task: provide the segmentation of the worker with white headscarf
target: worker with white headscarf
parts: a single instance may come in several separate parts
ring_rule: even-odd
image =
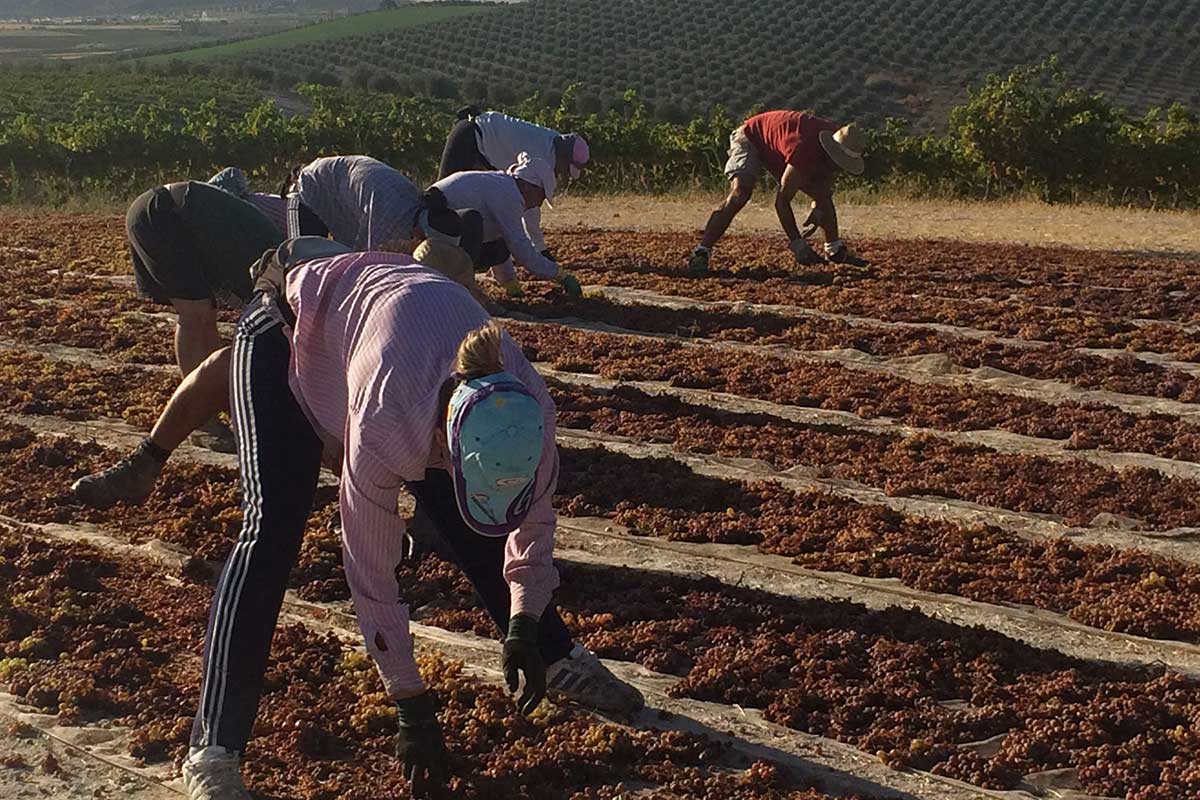
[[[577,133],[562,134],[557,131],[495,111],[480,112],[478,108],[468,106],[458,112],[458,121],[447,138],[439,170],[439,179],[464,171],[502,171],[517,163],[519,155],[524,152],[530,157],[544,160],[553,167],[559,185],[564,185],[569,179],[578,178],[590,159],[590,147],[585,138]],[[549,257],[541,227],[541,206],[526,210],[524,217],[526,230],[538,250]]]
[[[510,296],[520,296],[522,291],[516,276],[514,261],[535,276],[559,282],[570,296],[582,295],[578,281],[542,252],[525,226],[527,219],[523,214],[553,200],[557,185],[555,170],[547,160],[522,152],[506,171],[472,171],[456,173],[440,180],[430,188],[442,192],[451,209],[473,209],[479,212],[482,222],[481,245],[476,261],[477,269],[491,269],[493,277],[502,285]]]

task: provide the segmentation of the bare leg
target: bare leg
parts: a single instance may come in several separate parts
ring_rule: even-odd
[[[149,437],[156,446],[169,453],[175,449],[194,431],[220,412],[228,409],[230,357],[231,349],[227,346],[214,351],[184,378],[161,413]]]
[[[83,477],[74,483],[71,490],[81,502],[94,507],[107,508],[118,502],[140,503],[152,492],[157,479],[171,453],[195,430],[211,420],[228,406],[231,347],[222,347],[204,360],[185,377],[160,415],[150,436],[143,440],[135,450],[116,464],[102,471]]]
[[[178,315],[178,320],[175,333],[175,347],[177,360],[181,373],[185,377],[203,361],[210,354],[221,347],[222,343],[217,328],[217,311],[211,300],[187,300],[172,298],[171,301]]]
[[[713,211],[706,225],[701,243],[701,247],[712,248],[725,233],[735,217],[750,200],[753,190],[753,182],[736,175],[731,179],[730,190],[728,195],[719,207]]]

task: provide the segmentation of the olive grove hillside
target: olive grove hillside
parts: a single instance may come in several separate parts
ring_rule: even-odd
[[[373,80],[392,90],[506,104],[540,91],[555,100],[566,84],[583,84],[575,99],[579,112],[601,111],[627,89],[636,89],[657,118],[681,122],[720,104],[739,115],[755,107],[813,107],[829,115],[879,123],[887,116],[906,117],[926,129],[944,125],[949,108],[966,99],[966,89],[991,74],[1059,54],[1062,68],[1081,88],[1105,92],[1118,104],[1137,113],[1176,101],[1200,105],[1200,4],[1186,0],[1004,0],[851,0],[831,5],[797,4],[788,0],[533,0],[419,28],[369,31],[316,48],[309,45],[253,47],[249,40],[236,52],[209,51],[212,60],[240,60],[288,85],[311,72],[346,80],[357,74],[364,85]]]

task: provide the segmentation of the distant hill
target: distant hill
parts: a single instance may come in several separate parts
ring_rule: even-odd
[[[622,91],[634,87],[662,118],[686,118],[720,103],[739,114],[753,107],[812,107],[829,116],[877,121],[886,116],[904,116],[930,127],[944,122],[948,108],[964,99],[966,88],[991,74],[1057,54],[1069,75],[1088,89],[1105,91],[1120,104],[1137,111],[1178,100],[1200,108],[1200,3],[1193,0],[844,0],[837,4],[805,4],[787,0],[533,0],[431,25],[343,37],[320,49],[310,45],[253,50],[253,41],[214,57],[241,59],[272,70],[284,80],[316,71],[341,77],[384,76],[396,89],[504,103],[539,91],[554,93],[573,81],[586,84],[578,103],[595,108]]]
[[[320,54],[347,41],[356,40],[386,32],[393,35],[405,29],[424,26],[481,12],[487,8],[476,2],[443,3],[424,3],[406,5],[390,10],[357,14],[295,28],[260,37],[145,58],[150,63],[213,61],[247,58],[252,54],[256,63],[266,57],[277,63],[270,54],[279,51],[294,52],[299,51],[314,52],[319,55],[313,62],[320,64]],[[279,65],[287,74],[303,79],[304,73]]]
[[[220,2],[220,0],[0,0],[0,18],[91,17],[167,14],[208,10],[261,8],[265,10],[275,7],[281,10],[298,11],[336,9],[359,11],[378,8],[379,0],[248,0]]]

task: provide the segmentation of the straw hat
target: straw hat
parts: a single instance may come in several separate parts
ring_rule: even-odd
[[[862,153],[865,148],[865,139],[857,125],[851,123],[834,132],[826,131],[821,131],[819,137],[821,145],[830,158],[841,168],[854,175],[861,175],[864,171],[865,165]]]
[[[470,256],[461,248],[444,242],[427,240],[420,243],[413,254],[413,258],[420,263],[436,270],[450,279],[474,292],[477,288],[474,269]]]

